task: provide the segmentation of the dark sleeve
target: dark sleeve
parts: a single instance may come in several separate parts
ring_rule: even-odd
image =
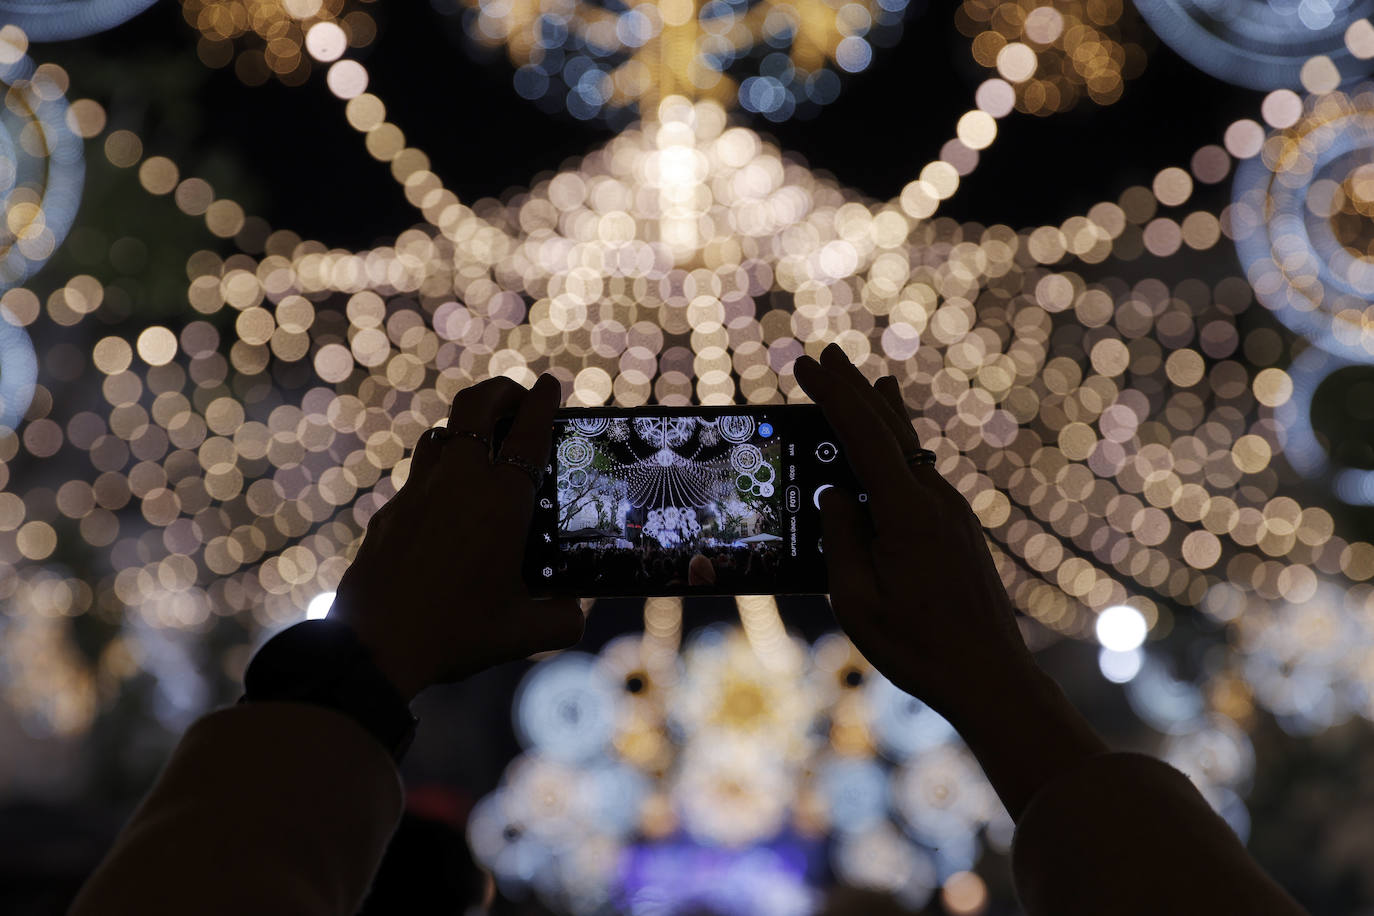
[[[1026,808],[1018,824],[1012,854],[1014,878],[1021,901],[1030,916],[1075,916],[1083,914],[1199,916],[1232,913],[1253,916],[1302,916],[1306,912],[1254,862],[1230,827],[1212,809],[1185,775],[1157,759],[1140,754],[1114,753],[1094,757],[1040,789]]]
[[[296,916],[350,916],[357,911],[403,809],[403,796],[398,774],[388,753],[362,727],[341,713],[313,705],[277,702],[239,705],[209,714],[190,726],[155,784],[73,904],[71,916],[222,914],[292,914]]]

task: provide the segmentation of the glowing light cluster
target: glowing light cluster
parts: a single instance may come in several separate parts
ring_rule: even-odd
[[[662,99],[675,95],[733,103],[775,122],[813,113],[839,96],[842,74],[867,70],[877,47],[891,45],[899,36],[909,0],[852,0],[843,4],[811,0],[677,0],[608,5],[568,0],[542,0],[538,3],[509,3],[502,0],[463,0],[470,9],[463,22],[473,40],[486,46],[503,47],[517,68],[514,86],[523,97],[552,100],[581,120],[601,116],[622,126],[638,112],[653,112]]]
[[[1299,421],[1326,367],[1291,336],[1240,317],[1259,300],[1320,344],[1357,346],[1340,359],[1366,360],[1370,183],[1357,158],[1366,151],[1368,92],[1324,56],[1299,71],[1306,98],[1280,88],[1253,117],[1218,126],[1216,140],[1151,178],[1052,226],[961,223],[938,215],[1015,112],[1062,111],[1085,96],[1103,105],[1138,71],[1137,33],[1122,5],[1110,1],[963,4],[975,58],[999,72],[981,85],[937,158],[919,169],[895,200],[869,200],[796,162],[748,127],[730,123],[726,101],[741,70],[700,64],[717,25],[756,48],[747,79],[783,73],[781,57],[805,87],[847,67],[838,42],[876,41],[886,6],[791,7],[802,26],[775,48],[762,22],[783,7],[635,8],[664,24],[653,40],[677,56],[626,96],[645,121],[557,173],[500,199],[467,204],[369,91],[367,68],[346,55],[372,40],[371,18],[337,4],[186,0],[203,58],[248,82],[288,81],[328,64],[327,91],[424,220],[362,252],[271,227],[127,130],[107,130],[104,108],[89,99],[62,108],[69,78],[55,68],[34,67],[26,92],[148,192],[207,232],[205,247],[186,263],[189,313],[97,326],[122,292],[91,275],[27,277],[63,234],[58,196],[37,209],[25,194],[56,194],[20,181],[6,200],[12,250],[25,258],[0,299],[0,690],[32,730],[79,734],[123,683],[142,671],[158,681],[157,715],[173,725],[205,702],[204,666],[195,653],[222,617],[260,632],[321,612],[372,514],[406,480],[406,448],[443,418],[454,391],[480,378],[561,379],[569,404],[777,403],[804,399],[790,368],[836,340],[869,378],[895,374],[939,469],[968,499],[987,529],[997,567],[1037,648],[1063,636],[1090,640],[1107,612],[1131,615],[1130,670],[1105,664],[1143,721],[1171,735],[1169,754],[1237,826],[1253,754],[1240,727],[1253,719],[1256,703],[1304,735],[1371,710],[1368,645],[1374,546],[1342,537],[1325,509],[1302,504],[1281,487],[1286,455],[1304,473],[1323,473],[1316,437]],[[790,638],[768,599],[738,603],[743,634],[714,633],[679,657],[680,609],[649,601],[644,633],[615,642],[595,658],[568,656],[521,720],[527,752],[473,823],[472,844],[507,882],[535,881],[544,894],[578,908],[613,891],[616,857],[681,827],[706,842],[753,848],[775,827],[838,841],[833,868],[848,884],[882,887],[921,902],[938,888],[949,911],[976,912],[987,887],[973,872],[980,832],[998,844],[1007,826],[947,724],[867,671],[842,640],[805,647]],[[582,56],[610,74],[650,66],[647,44],[599,57],[587,37],[636,11],[604,15],[583,7],[531,12],[521,32],[492,7],[473,17],[503,35],[519,64]],[[1192,606],[1225,626],[1232,648],[1198,681],[1174,680],[1151,643]],[[1245,255],[1245,277],[1177,277],[1174,254],[1223,250],[1235,239]],[[92,342],[74,358],[33,353],[25,330],[39,323],[76,329]],[[70,619],[87,613],[120,629],[90,662],[75,648]],[[1352,58],[1374,58],[1374,32],[1350,25],[1343,39]],[[216,659],[232,677],[251,647],[245,637]],[[1206,191],[1236,174],[1230,207],[1211,207]],[[90,405],[59,398],[54,380],[100,394]],[[31,156],[43,127],[10,133]],[[564,15],[565,33],[534,32],[534,23]],[[696,37],[667,43],[669,19]]]
[[[474,851],[510,895],[537,892],[551,907],[570,912],[654,913],[663,889],[642,887],[641,860],[679,856],[684,845],[765,868],[781,843],[828,840],[830,868],[844,884],[889,892],[914,910],[924,906],[938,888],[943,897],[977,896],[969,885],[984,845],[1006,852],[1013,825],[949,723],[873,671],[844,636],[832,633],[810,646],[787,637],[772,599],[740,598],[742,629],[714,626],[697,632],[679,657],[672,646],[682,625],[679,603],[657,598],[646,612],[646,634],[618,637],[597,656],[568,652],[532,668],[519,689],[514,718],[525,751],[511,763],[499,788],[478,803],[468,827]],[[1198,686],[1175,679],[1153,658],[1127,690],[1133,708],[1163,735],[1159,754],[1186,773],[1243,838],[1250,818],[1239,793],[1247,789],[1256,764],[1250,740],[1231,718],[1208,711]],[[775,893],[744,903],[726,898],[722,911],[799,916],[814,912],[817,895],[800,872],[790,882],[759,876]],[[682,886],[672,899],[688,902],[703,892]],[[1327,633],[1321,644],[1330,648],[1339,634]]]
[[[272,78],[291,86],[302,85],[317,67],[337,60],[347,48],[363,48],[374,40],[377,29],[375,21],[364,8],[345,12],[345,0],[181,0],[184,20],[201,34],[196,54],[205,65],[216,69],[232,64],[236,75],[245,85],[258,86]],[[359,0],[364,6],[372,0]]]
[[[981,853],[980,833],[1005,850],[1012,824],[949,724],[873,672],[844,637],[828,636],[811,647],[786,637],[772,599],[740,599],[742,629],[718,627],[698,631],[679,658],[653,664],[653,633],[620,637],[595,656],[567,652],[534,668],[520,687],[515,720],[526,751],[511,764],[501,787],[479,803],[468,827],[474,851],[508,891],[531,886],[552,905],[577,913],[597,912],[609,903],[631,913],[652,912],[652,900],[639,898],[625,862],[649,849],[686,839],[701,846],[738,850],[765,849],[780,836],[833,837],[832,866],[845,883],[895,892],[907,905],[922,907],[940,885],[957,890]],[[788,914],[812,913],[812,896],[796,890],[749,912]],[[661,619],[681,614],[676,602],[661,602],[653,612]]]
[[[1004,85],[1014,87],[1016,109],[1043,117],[1072,108],[1085,96],[1098,105],[1114,104],[1121,96],[1126,82],[1142,73],[1147,56],[1141,44],[1145,31],[1134,13],[1120,0],[965,0],[956,16],[957,28],[972,40],[971,49],[976,62],[995,71]]]
[[[1215,618],[1237,620],[1237,643],[1242,656],[1236,663],[1236,673],[1247,683],[1255,701],[1274,713],[1285,730],[1301,735],[1314,734],[1358,716],[1370,717],[1373,712],[1364,672],[1374,660],[1374,591],[1367,584],[1343,590],[1323,581],[1297,600],[1263,589],[1244,590],[1228,583],[1218,583],[1202,607]]]
[[[766,402],[802,398],[790,362],[837,339],[866,374],[895,373],[918,419],[917,430],[988,527],[997,561],[1017,605],[1052,632],[1088,637],[1097,610],[1128,603],[1154,628],[1169,625],[1155,595],[1178,607],[1198,603],[1218,577],[1245,584],[1275,581],[1294,595],[1318,575],[1370,578],[1369,547],[1338,538],[1329,513],[1277,495],[1280,430],[1266,412],[1291,396],[1281,337],[1261,328],[1242,338],[1235,319],[1252,301],[1246,282],[1088,280],[1073,267],[1215,247],[1231,223],[1205,210],[1183,211],[1197,183],[1216,183],[1263,144],[1259,124],[1238,121],[1220,145],[1055,227],[965,226],[929,213],[957,187],[958,170],[941,159],[892,202],[869,202],[798,165],[712,104],[665,99],[656,121],[622,133],[604,149],[505,202],[460,203],[371,93],[351,93],[345,114],[429,223],[369,252],[334,250],[263,223],[121,130],[105,136],[105,157],[245,251],[227,256],[203,250],[189,260],[188,302],[196,313],[233,315],[232,332],[202,320],[102,337],[91,353],[107,412],[64,413],[39,384],[27,426],[7,442],[6,458],[86,452],[94,471],[59,488],[62,499],[22,502],[0,532],[4,555],[42,570],[67,525],[110,558],[111,570],[94,589],[111,617],[127,608],[164,626],[202,628],[216,615],[247,613],[265,627],[298,618],[315,595],[334,588],[365,520],[406,477],[405,446],[441,418],[456,388],[493,373],[529,382],[545,367],[563,380],[570,404]],[[16,287],[0,300],[16,322],[80,323],[106,292],[83,274],[46,298]],[[235,394],[253,389],[293,392],[262,403]],[[976,146],[983,128],[960,128]]]

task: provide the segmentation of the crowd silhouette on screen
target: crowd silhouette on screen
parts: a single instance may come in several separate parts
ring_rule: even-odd
[[[711,587],[726,595],[741,587],[775,581],[782,556],[775,541],[738,546],[685,546],[665,547],[646,536],[640,546],[627,548],[604,543],[581,543],[566,547],[559,553],[559,578],[632,591],[636,586],[651,590],[657,587]],[[710,566],[702,567],[702,559]]]

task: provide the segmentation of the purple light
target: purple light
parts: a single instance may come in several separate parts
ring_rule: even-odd
[[[681,836],[655,844],[638,844],[627,848],[622,859],[618,896],[631,916],[666,916],[706,908],[723,916],[808,916],[815,911],[820,896],[806,878],[821,871],[822,842],[785,834],[767,843],[736,849],[702,845]]]

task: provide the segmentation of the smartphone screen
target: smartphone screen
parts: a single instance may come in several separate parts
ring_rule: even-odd
[[[855,492],[855,480],[833,432],[813,405],[707,408],[565,409],[558,413],[544,487],[538,493],[524,573],[533,593],[583,596],[717,594],[815,594],[827,591],[818,496],[827,486],[842,485]]]

